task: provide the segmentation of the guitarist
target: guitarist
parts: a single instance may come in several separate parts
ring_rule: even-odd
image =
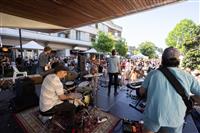
[[[147,76],[144,81],[140,90],[140,94],[143,95],[147,92],[147,100],[146,107],[144,113],[144,133],[151,133],[158,132],[159,130],[163,133],[182,133],[183,124],[186,111],[186,106],[182,98],[176,91],[165,76],[163,74],[160,70],[152,70]],[[170,71],[176,78],[184,88],[185,93],[188,98],[190,93],[200,96],[200,85],[198,81],[191,75],[190,74],[185,72],[178,68],[180,62],[179,58],[180,54],[177,48],[170,47],[166,49],[165,49],[162,56],[162,67],[167,67]]]

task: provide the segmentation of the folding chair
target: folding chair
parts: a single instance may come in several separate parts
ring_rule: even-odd
[[[24,75],[22,76],[27,77],[27,72],[26,71],[22,72],[19,71],[15,65],[12,65],[13,71],[14,69],[13,78],[13,83],[15,83],[15,78],[16,80],[17,75]]]

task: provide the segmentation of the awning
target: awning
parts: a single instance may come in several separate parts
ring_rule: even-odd
[[[165,5],[177,2],[182,0],[0,0],[0,12],[32,20],[44,23],[62,27],[69,28],[78,27],[94,23],[102,22],[108,20],[119,17],[147,10]],[[14,19],[13,21],[10,21],[10,27],[18,27],[22,28],[25,26],[17,24]],[[1,27],[5,27],[6,23],[1,20]],[[34,28],[34,25],[30,25],[30,27]],[[57,29],[57,27],[54,28]]]
[[[30,29],[30,31],[33,27],[34,30],[42,31],[46,31],[49,32],[53,31],[53,32],[58,30],[58,31],[66,29],[66,28],[59,26],[54,25],[46,23],[44,23],[28,19],[24,18],[11,15],[3,13],[0,12],[0,14],[1,26],[6,27],[14,28],[19,27],[23,27],[25,29]],[[47,29],[49,30],[44,30]],[[55,30],[50,30],[53,29]]]

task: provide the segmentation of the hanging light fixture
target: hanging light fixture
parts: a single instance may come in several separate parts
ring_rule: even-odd
[[[8,48],[4,47],[2,49],[3,52],[8,52]]]

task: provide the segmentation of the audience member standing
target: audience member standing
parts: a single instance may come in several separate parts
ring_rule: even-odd
[[[126,63],[125,69],[126,77],[127,81],[128,79],[128,84],[130,81],[130,75],[132,67],[132,64],[130,60],[129,59]]]
[[[44,53],[43,51],[39,56],[39,68],[40,66],[39,71],[40,73],[45,71],[48,69],[45,69],[49,67],[49,63],[48,65],[49,61],[49,59],[51,51],[51,48],[49,47],[45,47],[44,49]]]
[[[18,55],[18,56],[15,61],[16,61],[16,65],[17,67],[21,67],[22,63],[23,63],[23,59],[22,59],[21,55]]]
[[[118,77],[118,75],[121,71],[120,64],[120,60],[116,55],[116,51],[114,50],[112,50],[112,55],[108,60],[108,68],[109,80],[108,91],[108,95],[110,95],[110,92],[111,86],[113,82],[113,75],[114,77],[114,95],[117,95]]]
[[[98,73],[98,67],[100,63],[99,64],[99,60],[96,59],[96,55],[91,55],[90,62],[91,67],[90,72],[90,73],[94,75]],[[99,77],[97,76],[95,77],[93,77],[92,82],[92,86],[95,90],[95,92],[98,88],[98,81]]]

